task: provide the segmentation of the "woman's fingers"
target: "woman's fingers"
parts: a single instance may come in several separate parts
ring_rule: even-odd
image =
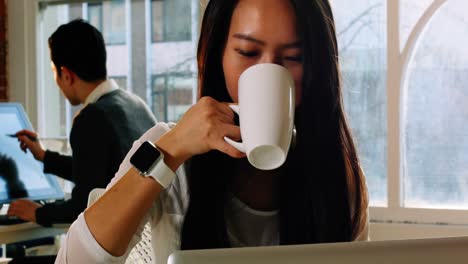
[[[218,109],[222,115],[227,119],[223,120],[227,122],[226,123],[234,124],[234,122],[235,112],[230,108],[228,103],[221,103],[218,105]]]
[[[237,158],[241,158],[245,157],[245,153],[241,152],[231,145],[224,140],[224,137],[227,137],[231,139],[236,141],[240,140],[241,136],[240,133],[240,129],[238,126],[227,124],[223,124],[219,126],[220,133],[217,133],[216,137],[213,141],[213,148],[218,150],[232,157]]]
[[[210,97],[203,97],[193,106],[186,112],[177,125],[171,132],[170,137],[172,141],[178,142],[177,147],[169,148],[165,151],[178,153],[186,159],[194,155],[202,154],[212,150],[218,150],[236,158],[244,157],[244,154],[224,141],[224,136],[228,137],[234,140],[240,140],[240,128],[234,124],[234,113],[227,103],[221,103]]]
[[[223,137],[228,137],[235,141],[239,141],[241,138],[241,136],[240,127],[236,125],[226,124],[224,124],[222,128],[223,133]]]
[[[221,142],[220,140],[218,145],[217,143],[216,149],[234,158],[242,158],[246,157],[246,154],[242,152],[241,152],[229,144],[223,139]]]
[[[205,107],[210,108],[217,113],[215,114],[217,118],[225,123],[233,124],[234,122],[234,113],[232,109],[230,108],[228,103],[221,103],[210,97],[202,97],[199,101],[199,103]]]

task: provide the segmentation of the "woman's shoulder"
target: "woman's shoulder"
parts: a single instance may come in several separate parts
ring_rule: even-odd
[[[170,130],[176,125],[175,123],[157,122],[157,123],[142,135],[139,140],[140,142],[149,141],[154,142]]]

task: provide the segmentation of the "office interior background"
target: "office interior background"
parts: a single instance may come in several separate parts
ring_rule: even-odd
[[[345,107],[357,145],[370,192],[371,240],[431,237],[468,234],[468,50],[465,45],[468,41],[468,2],[463,0],[330,0],[334,11],[339,44]],[[59,25],[79,17],[84,18],[103,32],[108,52],[108,75],[118,81],[121,88],[132,91],[145,100],[159,121],[177,121],[196,99],[197,87],[196,50],[201,19],[207,0],[115,0],[111,1],[51,0],[7,0],[0,16],[4,23],[0,31],[6,38],[0,46],[7,59],[2,65],[7,72],[0,72],[0,95],[3,101],[19,102],[23,104],[34,126],[44,138],[67,139],[76,108],[71,107],[62,96],[53,79],[47,42],[49,36]]]

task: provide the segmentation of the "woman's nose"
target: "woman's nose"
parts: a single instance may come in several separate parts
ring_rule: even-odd
[[[283,66],[283,63],[280,57],[272,54],[265,54],[261,59],[259,63],[268,63],[277,64]]]

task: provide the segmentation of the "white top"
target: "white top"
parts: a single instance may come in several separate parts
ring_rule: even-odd
[[[268,212],[255,210],[251,208],[236,197],[232,196],[225,210],[227,231],[229,241],[232,247],[263,246],[279,245],[279,227],[278,229],[279,217],[278,210]]]
[[[117,83],[112,79],[108,79],[103,82],[96,87],[86,98],[83,104],[83,107],[74,114],[73,119],[74,120],[87,105],[93,103],[97,102],[99,98],[106,94],[114,91],[119,89],[119,87]]]
[[[165,264],[170,254],[180,249],[180,237],[184,216],[187,209],[189,200],[187,179],[182,165],[176,172],[177,176],[170,187],[162,191],[158,200],[153,205],[142,221],[125,254],[120,257],[112,256],[99,245],[92,235],[82,213],[71,226],[63,242],[55,263],[124,263],[131,250],[140,240],[145,223],[149,221],[151,225],[152,241],[154,259],[152,263]],[[252,243],[256,245],[267,245],[278,244],[277,225],[277,212],[261,212],[251,209],[234,197],[225,214],[230,215],[240,213],[257,223],[249,227],[240,221],[241,217],[228,217],[228,235],[234,246],[243,246]],[[107,190],[117,182],[131,167],[130,158],[142,143],[147,140],[154,142],[165,133],[172,128],[175,124],[158,123],[144,134],[139,140],[135,141],[131,149],[120,166],[118,171],[106,189]],[[266,224],[268,227],[256,231],[255,238],[247,233],[254,228]],[[358,239],[368,240],[367,225]]]

